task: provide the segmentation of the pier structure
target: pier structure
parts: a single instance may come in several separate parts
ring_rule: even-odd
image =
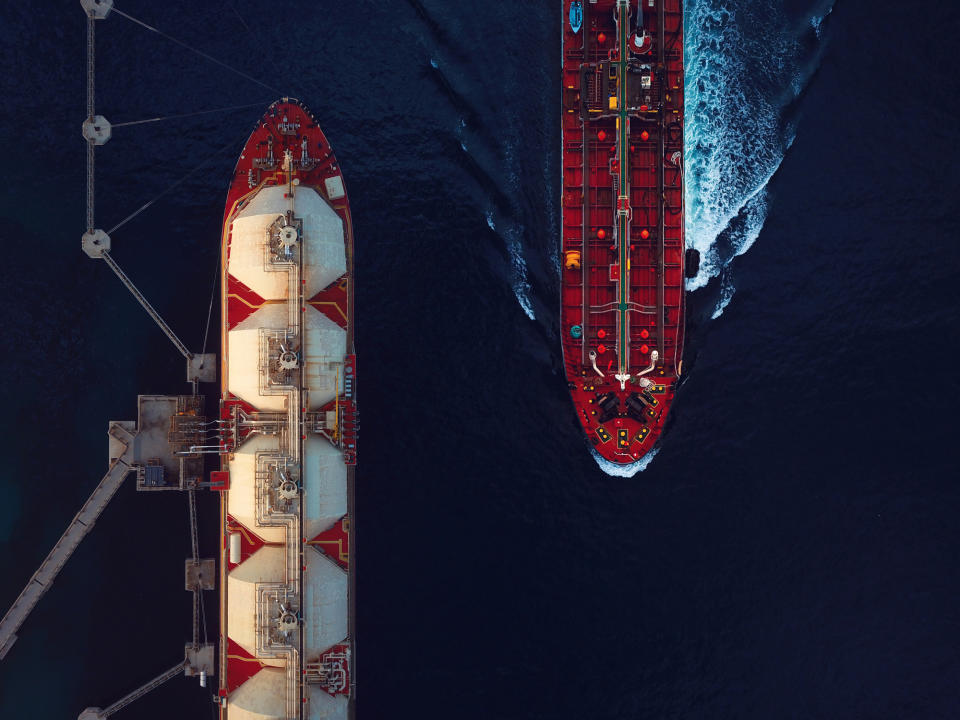
[[[135,475],[137,492],[180,491],[187,494],[192,553],[185,561],[184,588],[193,593],[193,633],[183,648],[183,659],[106,708],[90,707],[80,712],[80,720],[98,720],[109,717],[179,674],[198,678],[202,687],[216,675],[217,645],[207,641],[203,594],[216,589],[217,567],[216,558],[200,558],[195,491],[212,486],[203,480],[205,454],[219,451],[220,420],[206,420],[198,383],[217,382],[217,354],[206,352],[206,334],[201,352],[191,351],[141,292],[112,255],[112,234],[202,167],[210,158],[108,230],[96,226],[96,151],[109,143],[117,127],[263,105],[258,103],[113,124],[96,109],[96,28],[100,22],[116,14],[264,87],[270,87],[114,7],[114,0],[79,0],[86,17],[86,113],[80,129],[86,152],[86,192],[85,225],[80,249],[91,259],[103,260],[186,360],[186,378],[192,389],[189,395],[139,395],[137,421],[112,421],[108,423],[108,470],[7,612],[0,618],[0,661],[12,650],[32,610],[54,583],[58,575],[129,475]],[[213,312],[212,290],[206,330]]]
[[[80,543],[93,526],[126,477],[133,469],[135,429],[132,433],[128,423],[111,422],[108,429],[112,457],[107,472],[33,576],[0,623],[0,659],[4,658],[17,639],[17,632],[30,613],[48,589]]]
[[[204,591],[215,590],[216,564],[215,558],[199,558],[194,492],[209,483],[202,483],[203,459],[195,446],[197,437],[205,432],[206,420],[198,413],[202,408],[202,398],[194,395],[175,396],[143,395],[138,397],[138,416],[136,421],[111,421],[108,425],[108,470],[11,607],[0,621],[0,660],[5,657],[18,638],[17,634],[38,602],[53,585],[58,575],[80,543],[94,527],[97,521],[126,478],[133,473],[139,491],[184,490],[188,496],[192,553],[185,563],[185,588],[194,594],[193,638],[184,648],[184,657],[177,665],[105,709],[88,708],[79,717],[88,719],[107,717],[176,675],[197,676],[204,687],[208,678],[215,676],[215,646],[200,635]]]

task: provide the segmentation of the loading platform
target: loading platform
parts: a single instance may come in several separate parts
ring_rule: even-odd
[[[229,398],[217,418],[206,420],[198,387],[200,382],[215,382],[220,369],[226,394],[229,363],[206,351],[217,285],[214,280],[201,352],[191,352],[112,256],[111,235],[196,171],[213,156],[105,232],[95,222],[95,162],[97,150],[109,142],[115,128],[216,111],[211,110],[112,124],[95,110],[95,26],[113,13],[277,94],[283,93],[114,7],[113,0],[79,0],[87,18],[86,115],[81,129],[86,148],[86,221],[80,247],[89,258],[103,261],[186,360],[192,394],[139,396],[137,421],[115,421],[108,424],[108,470],[0,623],[0,660],[9,654],[33,610],[131,473],[135,474],[137,492],[180,491],[187,495],[192,551],[184,570],[185,589],[193,593],[193,633],[179,662],[111,705],[85,708],[80,720],[107,718],[177,675],[198,676],[202,688],[210,677],[221,676],[214,700],[226,715],[229,704],[241,709],[244,695],[260,697],[259,684],[271,684],[273,675],[266,669],[251,681],[238,671],[230,689],[225,682],[229,660],[225,625],[221,621],[223,648],[208,642],[203,596],[248,557],[230,560],[239,533],[230,533],[230,557],[222,547],[221,563],[198,555],[196,489],[237,490],[243,473],[230,471],[229,462],[242,437],[272,438],[270,428],[277,429],[287,456],[264,467],[260,454],[250,475],[262,492],[255,494],[256,518],[269,529],[284,529],[286,548],[277,583],[249,583],[256,591],[255,653],[271,660],[303,656],[303,662],[287,661],[286,718],[312,717],[335,706],[337,717],[352,717],[354,678],[351,667],[353,612],[346,604],[348,586],[352,603],[354,576],[348,575],[358,423],[355,394],[356,362],[353,352],[352,228],[343,180],[331,149],[310,113],[289,107],[271,130],[285,147],[282,158],[273,156],[274,137],[265,140],[264,156],[235,177],[235,189],[245,196],[260,183],[271,194],[290,200],[277,239],[277,267],[300,264],[298,239],[304,233],[325,263],[332,257],[322,244],[334,222],[343,223],[347,266],[305,295],[297,273],[290,272],[287,330],[266,339],[261,367],[268,383],[266,396],[276,395],[277,377],[287,380],[279,392],[292,400],[284,413],[254,412],[238,397]],[[220,283],[225,316],[229,316],[237,290],[224,274]],[[225,468],[204,481],[206,455],[220,455]],[[238,583],[273,551],[273,543],[233,577]],[[347,340],[335,363],[327,356],[338,338]],[[315,494],[321,489],[333,498],[317,512]],[[301,538],[300,493],[304,496],[303,528],[308,537]],[[328,486],[341,480],[345,490],[331,495]],[[311,195],[327,213],[309,211]],[[247,679],[247,686],[233,697],[229,691]],[[327,386],[343,388],[321,400]],[[235,634],[243,641],[245,631],[238,621]],[[240,365],[245,354],[238,351],[232,366]],[[277,178],[286,173],[286,187],[279,187]],[[264,300],[265,316],[274,308]],[[315,193],[306,181],[318,181]],[[333,472],[331,457],[340,454]],[[301,582],[309,591],[300,598]],[[323,229],[303,224],[318,221]],[[325,602],[315,601],[322,590]]]
[[[205,438],[207,423],[201,413],[202,398],[192,395],[178,396],[144,395],[138,397],[138,421],[111,421],[108,426],[108,470],[13,604],[0,622],[0,659],[6,656],[17,640],[17,634],[38,602],[53,585],[58,575],[81,542],[94,527],[97,521],[128,476],[135,473],[138,491],[184,490],[188,496],[192,554],[185,562],[185,589],[193,593],[193,638],[184,648],[184,658],[176,666],[104,710],[89,707],[80,717],[89,719],[106,717],[176,675],[199,676],[202,686],[215,675],[215,647],[199,634],[203,592],[215,589],[216,559],[199,557],[194,493],[196,488],[208,485],[202,482],[202,454],[197,447],[198,438]]]

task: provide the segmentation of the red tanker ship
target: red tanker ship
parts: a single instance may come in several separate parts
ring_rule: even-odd
[[[565,368],[575,409],[590,442],[602,458],[620,464],[636,462],[652,449],[662,430],[681,371],[684,329],[684,276],[699,263],[695,250],[685,254],[683,165],[684,105],[682,0],[564,0],[562,149],[563,153],[561,322]]]

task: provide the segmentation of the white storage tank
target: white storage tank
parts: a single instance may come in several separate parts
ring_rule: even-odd
[[[264,546],[259,549],[244,562],[229,572],[227,579],[227,635],[251,655],[256,657],[256,633],[257,587],[258,583],[278,583],[286,581],[285,570],[285,552],[282,546]],[[283,659],[262,659],[266,665],[283,666]]]
[[[311,539],[329,528],[348,512],[347,469],[341,451],[324,438],[311,434],[304,443],[303,480],[303,508],[304,536]]]
[[[241,560],[242,551],[241,534],[238,532],[232,532],[229,536],[229,562],[234,565],[239,564]]]
[[[227,716],[232,720],[286,720],[286,675],[283,669],[275,668],[264,668],[255,674],[232,693],[227,700]]]
[[[227,512],[247,529],[266,542],[283,542],[285,538],[284,527],[276,526],[263,527],[256,523],[256,459],[257,453],[276,451],[280,444],[275,436],[254,435],[236,450],[229,461],[228,467],[230,474],[231,484],[227,494]]]
[[[229,273],[266,300],[285,299],[288,291],[286,272],[268,270],[267,256],[268,228],[291,207],[287,185],[263,187],[234,220],[231,226]],[[300,239],[302,250],[305,296],[309,298],[330,285],[346,272],[346,259],[343,224],[342,219],[312,187],[294,186],[293,214],[302,221],[302,233]]]

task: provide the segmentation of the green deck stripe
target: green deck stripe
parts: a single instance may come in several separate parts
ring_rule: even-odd
[[[620,189],[618,196],[627,195],[627,175],[629,167],[628,119],[626,110],[627,90],[626,83],[628,60],[628,21],[626,15],[628,8],[627,0],[620,0],[618,4],[619,46],[618,101],[619,130],[618,135],[619,145],[619,173]],[[619,372],[624,375],[627,371],[627,307],[629,291],[629,273],[628,268],[629,252],[628,223],[627,216],[618,216],[618,233],[620,269],[620,300],[619,305],[620,327],[620,351],[618,355]],[[617,204],[619,214],[619,196]]]

